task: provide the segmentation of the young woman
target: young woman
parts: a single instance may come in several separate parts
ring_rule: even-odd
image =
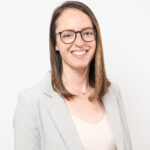
[[[80,2],[74,1],[67,1],[55,9],[52,16],[50,27],[50,50],[51,70],[48,71],[43,81],[19,93],[18,98],[18,102],[14,117],[15,150],[130,150],[132,149],[129,131],[126,118],[123,102],[117,85],[108,81],[105,70],[104,63],[102,44],[99,25],[93,13],[88,6]]]

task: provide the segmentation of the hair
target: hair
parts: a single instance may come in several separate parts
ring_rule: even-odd
[[[95,99],[101,100],[102,97],[106,94],[107,90],[111,83],[110,82],[107,78],[106,75],[104,61],[103,50],[101,36],[99,25],[97,20],[90,8],[84,4],[78,1],[66,1],[59,6],[55,9],[52,15],[50,26],[49,39],[50,62],[51,64],[51,76],[52,76],[51,80],[53,89],[63,97],[67,99],[67,100],[71,100],[69,99],[73,97],[76,96],[68,92],[64,85],[62,81],[62,60],[61,56],[59,52],[55,50],[56,41],[56,37],[55,33],[56,29],[56,23],[58,18],[59,18],[63,11],[67,9],[76,9],[81,11],[87,15],[91,19],[93,26],[96,30],[96,47],[95,54],[91,62],[90,61],[89,78],[89,82],[90,86],[94,88],[94,92],[88,99],[91,101]]]

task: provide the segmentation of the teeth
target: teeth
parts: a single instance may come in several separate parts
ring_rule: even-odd
[[[86,53],[86,51],[83,51],[79,52],[73,51],[72,54],[78,55],[82,55]]]

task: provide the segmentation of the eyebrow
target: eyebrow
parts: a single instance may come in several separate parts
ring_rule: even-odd
[[[90,26],[82,28],[79,30],[83,30],[89,28],[93,28],[93,25],[92,27]],[[76,30],[70,28],[68,29],[63,30],[61,31],[71,30],[75,31]]]

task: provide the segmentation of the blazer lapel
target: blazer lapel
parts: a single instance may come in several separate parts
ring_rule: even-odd
[[[43,93],[46,95],[46,104],[47,108],[51,115],[51,116],[55,123],[57,127],[61,137],[62,137],[62,139],[68,148],[70,150],[83,150],[83,146],[82,146],[80,138],[74,125],[73,121],[71,117],[64,101],[57,92],[53,91],[51,84],[50,77],[46,78],[45,78],[46,83],[46,87]],[[50,76],[50,74],[48,75]]]
[[[118,109],[117,98],[115,94],[115,93],[112,92],[111,85],[108,89],[108,91],[104,97],[103,96],[102,101],[104,105],[106,111],[112,127],[113,132],[115,137],[117,148],[117,150],[124,150],[122,129],[121,126],[121,122]]]

